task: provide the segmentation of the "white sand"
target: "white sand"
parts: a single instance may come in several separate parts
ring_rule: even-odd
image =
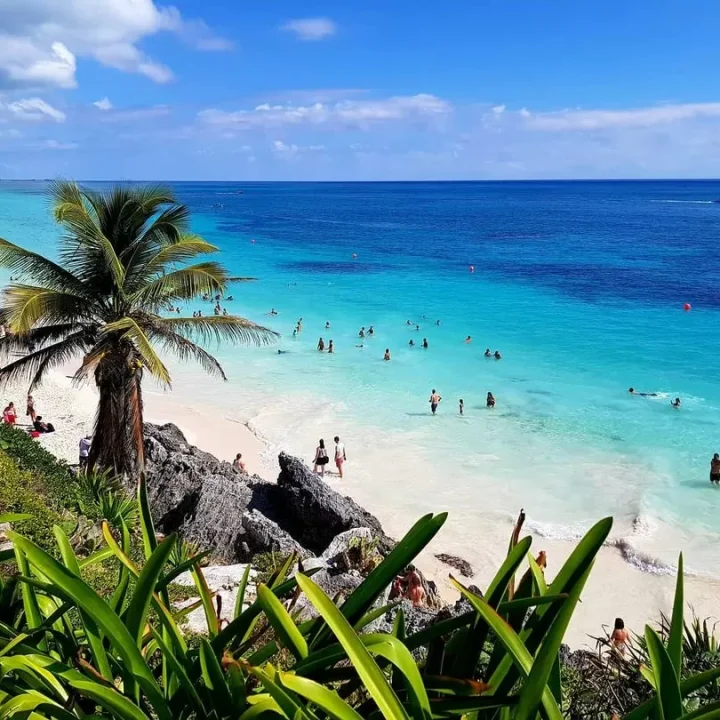
[[[611,624],[616,616],[621,615],[630,629],[641,632],[645,623],[657,621],[661,612],[669,613],[674,590],[675,577],[640,571],[624,560],[617,548],[607,547],[602,549],[566,638],[571,647],[593,644],[588,636],[602,635],[602,626]],[[240,451],[249,471],[273,482],[277,475],[276,459],[269,443],[258,437],[245,425],[230,418],[226,412],[210,406],[195,407],[180,394],[163,393],[149,386],[144,391],[146,420],[160,424],[172,421],[184,432],[189,442],[225,460],[232,460]],[[476,573],[472,580],[460,579],[485,588],[502,561],[511,529],[511,522],[496,521],[477,526],[469,513],[466,518],[452,517],[417,563],[424,573],[435,580],[444,597],[451,601],[458,597],[448,580],[450,569],[435,559],[433,553],[445,552],[463,557],[473,563]],[[40,437],[40,442],[60,458],[76,463],[79,438],[91,431],[96,401],[93,387],[73,388],[65,375],[56,372],[34,394],[37,413],[57,427],[55,434]],[[407,465],[399,466],[389,453],[382,463],[374,461],[372,467],[383,467],[387,491],[380,498],[376,492],[330,476],[325,479],[335,490],[353,495],[358,502],[377,515],[389,534],[399,537],[419,515],[418,508],[428,505],[414,497],[401,501],[393,481],[409,470]],[[720,582],[702,577],[686,575],[686,601],[700,617],[720,617]],[[548,557],[548,578],[552,576],[573,549],[573,543],[534,537],[533,554],[545,549]],[[19,386],[7,389],[0,398],[4,405],[12,399],[18,408],[21,423],[25,422],[25,390]],[[347,468],[351,474],[357,461],[351,458]]]

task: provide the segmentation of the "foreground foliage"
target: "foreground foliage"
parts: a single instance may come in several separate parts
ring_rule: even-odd
[[[186,718],[248,719],[257,717],[420,720],[461,717],[489,720],[559,720],[563,717],[559,654],[562,641],[598,552],[610,532],[612,519],[601,520],[588,532],[549,585],[530,551],[531,541],[516,528],[505,561],[482,596],[455,582],[467,603],[465,611],[442,618],[418,632],[407,634],[403,608],[395,608],[392,632],[372,632],[371,625],[387,613],[386,592],[393,579],[427,546],[445,522],[445,514],[424,516],[339,606],[313,582],[310,572],[287,577],[297,558],[291,557],[257,589],[257,599],[245,606],[249,569],[244,576],[231,622],[223,627],[201,570],[201,557],[171,536],[159,542],[153,529],[143,480],[137,495],[145,562],[137,565],[130,556],[130,532],[121,517],[118,532],[103,524],[105,546],[88,557],[78,559],[61,528],[55,529],[59,561],[21,534],[11,533],[20,582],[0,593],[0,718],[19,715],[68,719],[100,714],[128,720]],[[626,720],[713,718],[717,705],[694,712],[685,707],[684,698],[720,677],[717,668],[680,681],[683,658],[683,581],[681,565],[677,583],[675,606],[665,642],[651,627],[645,631],[649,662],[642,671],[654,690],[651,700],[627,713]],[[210,632],[191,648],[178,626],[187,610],[172,610],[167,587],[180,572],[191,569]],[[84,568],[115,557],[119,567],[115,593],[106,601],[81,579]],[[317,617],[301,620],[300,608],[310,604]]]
[[[121,184],[101,194],[69,182],[53,183],[50,192],[54,216],[63,231],[58,249],[59,263],[0,238],[0,266],[18,278],[3,289],[0,322],[12,331],[0,340],[0,360],[5,362],[0,383],[29,380],[31,392],[48,371],[79,357],[81,361],[75,373],[75,380],[93,378],[100,394],[89,464],[135,478],[142,465],[142,377],[145,369],[161,384],[170,385],[170,375],[157,350],[170,352],[181,360],[196,360],[206,372],[225,378],[219,362],[201,345],[209,341],[266,342],[274,338],[273,332],[237,316],[185,317],[160,314],[202,295],[224,294],[230,278],[222,265],[209,259],[190,263],[218,249],[190,231],[190,212],[169,190],[158,186],[136,187]]]

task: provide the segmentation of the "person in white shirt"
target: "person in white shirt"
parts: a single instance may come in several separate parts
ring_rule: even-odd
[[[87,467],[88,461],[89,452],[91,447],[92,441],[90,436],[87,436],[80,439],[79,444],[79,465],[81,469]]]
[[[346,455],[345,446],[343,442],[341,442],[339,437],[335,435],[334,439],[335,445],[335,463],[338,470],[338,473],[341,479],[343,478],[343,465],[346,460]]]

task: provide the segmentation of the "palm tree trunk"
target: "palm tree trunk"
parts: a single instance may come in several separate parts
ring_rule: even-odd
[[[144,464],[143,413],[141,384],[142,370],[135,353],[129,348],[120,348],[117,352],[104,358],[97,367],[95,377],[99,393],[99,400],[91,449],[87,464],[91,468],[109,469],[119,476],[132,482],[138,478]]]

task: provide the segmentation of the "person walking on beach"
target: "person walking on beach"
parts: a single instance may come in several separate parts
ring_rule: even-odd
[[[232,464],[234,469],[240,472],[245,472],[246,466],[242,459],[242,453],[237,453],[237,454]]]
[[[13,402],[10,402],[3,411],[3,422],[7,424],[14,425],[16,424],[17,415],[15,407]]]
[[[383,359],[385,361],[390,361],[391,359],[389,348],[386,348]]]
[[[337,468],[340,479],[343,479],[343,466],[346,459],[346,455],[345,444],[341,442],[339,436],[334,436],[335,448],[335,463]]]
[[[462,417],[464,414],[464,403],[463,399],[460,399],[459,402],[459,413]]]
[[[90,436],[85,436],[80,439],[79,444],[79,467],[82,469],[87,467],[88,463],[88,459],[92,441]]]
[[[616,618],[613,631],[610,637],[610,643],[620,654],[624,656],[630,639],[630,633],[625,628],[624,622],[622,618]]]
[[[440,395],[437,392],[433,387],[429,400],[432,414],[435,415],[439,404],[442,399]]]
[[[324,469],[329,460],[326,448],[325,447],[324,439],[321,438],[315,452],[313,472],[318,474],[318,468],[319,466],[321,476],[324,476]]]
[[[319,340],[317,347],[317,350],[321,352],[325,350],[325,345],[324,341],[322,337],[320,337]]]
[[[496,403],[496,401],[492,392],[488,392],[487,394],[486,405],[487,408],[494,408]]]
[[[34,404],[34,400],[32,396],[28,394],[26,404],[26,416],[30,416],[31,423],[34,423],[36,419],[36,412]]]
[[[716,486],[720,486],[720,455],[716,452],[711,460],[710,471],[710,482]]]

